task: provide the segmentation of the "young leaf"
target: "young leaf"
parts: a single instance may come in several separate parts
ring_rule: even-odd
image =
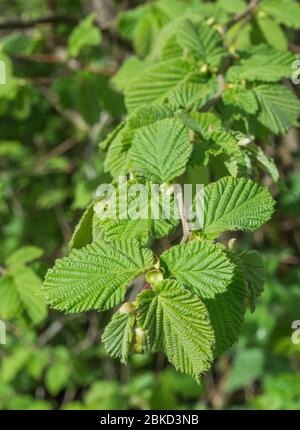
[[[136,75],[140,73],[150,65],[146,61],[142,61],[135,56],[131,56],[126,59],[111,80],[115,87],[120,91],[124,91],[132,80],[136,77]]]
[[[177,370],[190,374],[199,382],[200,374],[208,370],[213,357],[214,334],[210,324],[208,313],[205,307],[198,297],[194,296],[175,281],[167,280],[160,286],[155,288],[155,290],[147,290],[141,293],[138,297],[138,320],[140,325],[146,332],[149,346],[152,351],[163,350],[166,354],[170,362],[174,365]]]
[[[93,202],[88,205],[75,229],[71,239],[69,245],[71,249],[75,248],[79,249],[86,245],[91,243],[93,240],[92,224],[94,211],[93,210],[94,203]]]
[[[227,73],[227,79],[233,82],[245,80],[252,81],[277,82],[284,77],[290,77],[291,73],[291,64],[294,60],[294,56],[288,52],[283,52],[262,44],[259,49],[251,50],[246,58],[241,60],[241,64],[230,67]]]
[[[255,22],[264,38],[270,45],[280,50],[285,51],[288,49],[288,41],[284,31],[278,23],[273,19],[269,17],[260,17],[258,16]]]
[[[187,127],[206,139],[209,139],[211,135],[211,131],[215,128],[220,128],[222,124],[220,119],[216,115],[212,113],[202,113],[196,112],[188,113],[183,110],[177,111],[177,116],[183,123]]]
[[[266,275],[264,265],[262,259],[260,255],[257,251],[252,250],[249,250],[241,252],[237,255],[237,259],[242,270],[246,285],[247,289],[247,297],[249,298],[251,310],[254,311],[255,309],[257,299],[263,291],[264,284],[266,280]]]
[[[141,105],[145,105],[157,103],[161,103],[167,99],[172,93],[177,88],[193,74],[191,66],[186,61],[179,59],[175,59],[158,63],[148,68],[143,72],[134,80],[130,84],[126,89],[125,94],[125,100],[128,111],[131,112]]]
[[[46,300],[53,308],[70,312],[80,312],[91,309],[108,309],[117,305],[121,301],[124,296],[126,287],[133,279],[151,267],[153,263],[152,258],[152,254],[150,250],[140,248],[138,241],[134,240],[128,241],[109,242],[93,243],[78,250],[76,249],[72,250],[69,256],[57,261],[54,267],[47,272],[43,287],[43,293]]]
[[[258,117],[259,121],[266,127],[276,134],[284,134],[292,126],[297,126],[297,120],[300,115],[300,102],[292,92],[286,87],[282,85],[262,85],[264,84],[254,87],[254,91],[260,104],[260,111]]]
[[[208,64],[214,66],[219,65],[222,58],[226,53],[223,47],[222,38],[218,32],[212,28],[206,25],[193,23],[190,19],[185,19],[178,25],[177,34],[177,41],[182,48],[190,51],[197,59],[202,61],[203,64]]]
[[[292,0],[263,0],[262,4],[259,7],[260,10],[275,18],[277,22],[278,22],[288,27],[295,29],[300,29],[300,5],[296,1]]]
[[[250,143],[246,148],[246,152],[254,159],[261,168],[271,176],[272,180],[277,184],[280,179],[280,175],[276,165],[273,159],[273,158],[267,156],[261,147],[257,145],[254,143]]]
[[[126,175],[130,167],[130,160],[128,155],[135,132],[143,127],[154,123],[160,120],[174,117],[174,108],[170,106],[149,106],[142,106],[134,111],[128,118],[125,124],[117,130],[119,131],[110,137],[110,144],[105,161],[105,170],[110,172],[113,176]]]
[[[95,18],[95,14],[91,14],[79,23],[77,27],[76,26],[70,35],[69,40],[69,52],[71,56],[76,57],[84,47],[89,46],[96,46],[100,45],[102,37],[101,33],[99,28],[93,25],[93,22]]]
[[[17,266],[12,267],[11,271],[0,279],[0,293],[1,297],[0,310],[0,317],[7,319],[24,315],[28,316],[34,324],[38,324],[46,317],[47,311],[45,302],[42,297],[40,297],[42,283],[39,277],[30,269],[24,266]]]
[[[204,218],[203,231],[207,236],[214,237],[227,230],[248,230],[253,231],[257,229],[271,217],[274,209],[274,201],[269,191],[264,187],[248,179],[242,178],[225,177],[205,187],[204,192]],[[195,203],[201,205],[200,199]]]
[[[174,104],[175,108],[178,109],[183,108],[190,111],[190,110],[194,111],[200,109],[216,92],[216,79],[213,77],[209,78],[211,79],[200,77],[196,75],[195,77],[191,77],[190,80],[185,81],[174,90],[170,95],[168,99],[170,103]]]
[[[94,208],[96,217],[98,218],[98,228],[104,232],[105,236],[108,240],[115,240],[137,238],[143,243],[147,243],[150,236],[153,238],[161,238],[172,232],[179,223],[179,213],[177,203],[174,192],[168,192],[162,185],[156,194],[153,190],[151,182],[143,182],[135,180],[131,180],[116,190],[116,195],[106,205],[106,210],[103,214],[103,205],[101,201]],[[124,197],[126,194],[127,200],[127,206],[122,209],[119,204],[121,196]],[[138,187],[135,192],[132,191],[135,186],[139,187],[142,186],[145,193],[140,192]],[[171,204],[167,213],[165,207],[168,202]],[[152,212],[151,208],[157,208],[157,213]]]
[[[134,327],[135,318],[133,313],[118,313],[120,312],[114,314],[110,322],[106,327],[102,337],[102,340],[108,353],[113,357],[118,357],[122,363],[126,364],[128,360],[128,355],[131,342],[133,337],[132,333],[133,325]]]
[[[44,251],[40,248],[35,246],[26,246],[21,248],[20,248],[8,257],[5,262],[7,266],[22,265],[23,265],[32,261],[42,256]]]
[[[245,308],[246,288],[243,273],[240,267],[236,264],[235,265],[234,276],[231,283],[227,287],[226,292],[219,294],[213,299],[205,299],[204,302],[208,310],[210,318],[215,335],[216,340],[215,349],[215,356],[218,357],[225,351],[230,348],[237,339],[239,335],[244,318],[246,307]],[[235,264],[236,261],[232,259]]]
[[[233,107],[236,108],[241,109],[250,114],[255,114],[258,109],[258,104],[257,100],[253,91],[243,87],[244,86],[234,86],[233,88],[229,88],[225,90],[222,96],[222,100],[225,106]]]
[[[226,255],[222,246],[217,244],[213,244],[208,242],[198,242],[194,241],[187,244],[183,244],[175,246],[164,252],[161,256],[161,261],[168,271],[169,276],[174,277],[184,286],[188,287],[192,292],[202,297],[211,298],[220,293],[224,292],[232,280],[234,267],[230,262]]]
[[[133,168],[141,175],[150,179],[155,183],[163,183],[168,182],[183,173],[192,150],[192,146],[189,140],[188,131],[177,119],[165,119],[139,129],[135,134],[130,152],[130,157]]]

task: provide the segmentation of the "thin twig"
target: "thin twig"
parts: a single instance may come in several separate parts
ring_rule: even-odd
[[[242,11],[233,16],[227,23],[224,27],[224,32],[225,32],[235,24],[240,21],[246,18],[250,15],[252,15],[253,11],[256,9],[259,4],[260,0],[251,0],[247,7]]]

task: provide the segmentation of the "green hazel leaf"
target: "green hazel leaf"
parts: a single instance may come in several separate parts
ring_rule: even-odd
[[[22,315],[22,304],[15,285],[13,277],[7,274],[0,278],[0,292],[1,296],[0,309],[0,314],[1,318],[6,319],[10,319],[14,317]]]
[[[187,110],[197,110],[204,106],[207,101],[216,93],[217,83],[215,77],[208,78],[195,75],[195,77],[191,77],[190,80],[186,81],[180,85],[170,94],[168,100],[177,108],[175,109],[183,108]]]
[[[142,106],[134,111],[128,118],[126,122],[119,130],[116,134],[110,137],[110,144],[104,164],[105,170],[110,172],[115,177],[127,174],[130,168],[129,149],[130,149],[135,132],[142,127],[155,123],[157,121],[167,118],[172,118],[174,115],[174,108],[171,106],[153,106]]]
[[[131,145],[124,144],[122,138],[124,130],[127,127],[125,122],[117,126],[115,130],[100,144],[100,148],[104,149],[108,148],[106,156],[104,163],[104,168],[105,172],[110,172],[113,177],[115,177],[127,174],[129,169],[129,163],[128,152]]]
[[[148,12],[139,19],[134,32],[134,47],[136,52],[141,56],[145,56],[151,53],[151,57],[155,46],[155,45],[160,38],[160,30],[162,29],[171,21],[182,15],[185,11],[184,6],[181,1],[175,0],[162,0],[149,5],[145,5],[145,11]]]
[[[134,49],[137,54],[141,57],[146,57],[151,51],[155,40],[159,31],[156,18],[154,14],[149,14],[140,19],[136,28],[134,36]]]
[[[62,389],[68,386],[70,378],[71,368],[62,362],[56,362],[51,365],[47,369],[45,376],[45,384],[47,389],[52,396],[57,396]]]
[[[110,322],[106,327],[102,337],[106,350],[110,356],[119,358],[123,364],[127,364],[128,360],[129,349],[133,339],[133,333],[132,333],[135,321],[135,317],[133,313],[124,313],[117,312],[113,316]]]
[[[260,255],[257,251],[253,250],[246,250],[248,251],[243,251],[237,254],[237,260],[242,270],[246,285],[247,289],[247,296],[250,302],[250,307],[253,313],[255,309],[257,298],[259,297],[263,290],[266,279],[266,275],[264,266],[263,261]]]
[[[258,117],[258,119],[263,125],[276,134],[283,134],[288,131],[289,128],[298,124],[297,120],[300,115],[300,102],[296,97],[286,86],[273,84],[273,85],[262,84],[254,87],[254,91],[258,100],[260,107],[260,111]]]
[[[206,64],[213,66],[217,66],[220,64],[221,60],[226,54],[223,44],[221,35],[214,29],[204,24],[194,23],[189,19],[186,18],[178,24],[177,33],[177,42],[183,49],[187,49],[189,51],[199,60]]]
[[[249,141],[249,137],[241,133],[226,129],[222,128],[218,129],[213,129],[210,134],[210,138],[212,142],[213,142],[221,148],[222,148],[224,153],[228,155],[230,159],[229,162],[233,161],[237,168],[237,173],[243,174],[247,173],[247,160],[245,159],[245,155],[241,148],[240,144],[243,140],[247,142]],[[230,172],[233,177],[234,175]],[[226,167],[228,167],[225,162]]]
[[[250,114],[255,114],[258,109],[258,104],[257,100],[253,91],[242,86],[235,86],[232,88],[228,88],[224,91],[222,96],[222,100],[225,106],[234,107],[242,110]]]
[[[235,260],[231,256],[231,260],[235,265],[234,276],[231,283],[227,287],[226,292],[219,294],[213,299],[205,299],[204,302],[209,313],[212,326],[214,330],[216,340],[214,354],[215,352],[215,357],[219,357],[222,353],[231,347],[236,341],[240,333],[243,322],[246,309],[245,304],[246,292],[246,288],[242,270]]]
[[[145,70],[150,64],[147,63],[147,61],[143,61],[135,56],[130,56],[125,60],[118,70],[116,74],[112,77],[111,81],[118,91],[124,92],[129,84],[136,76],[138,74]]]
[[[183,55],[183,50],[179,45],[177,42],[177,38],[176,35],[171,35],[173,36],[168,37],[166,41],[163,45],[160,44],[158,48],[161,60],[166,61],[177,58],[181,58]]]
[[[246,58],[242,58],[240,64],[230,67],[226,76],[228,81],[235,82],[244,80],[251,81],[275,82],[280,80],[285,77],[288,78],[291,76],[291,65],[295,58],[290,52],[283,52],[266,45],[260,45],[255,49],[251,48],[251,50],[244,52],[243,55],[246,55]]]
[[[296,1],[290,0],[263,0],[259,6],[259,10],[260,10],[275,18],[277,22],[278,22],[288,27],[295,29],[300,29],[300,5]]]
[[[100,29],[93,24],[95,18],[95,14],[91,14],[80,22],[78,26],[74,28],[74,29],[70,35],[68,44],[69,44],[68,48],[71,56],[76,57],[82,50],[84,48],[88,46],[96,46],[100,45],[102,38]]]
[[[201,297],[210,298],[225,291],[227,287],[231,282],[233,275],[234,267],[229,260],[222,245],[204,241],[202,242],[194,241],[189,243],[177,245],[164,252],[161,256],[161,263],[166,269],[169,277],[173,277],[184,286],[188,288],[195,294]]]
[[[212,237],[218,236],[221,232],[231,230],[248,230],[253,231],[257,229],[270,219],[274,210],[274,201],[269,191],[264,187],[249,179],[241,178],[234,178],[228,176],[208,185],[204,190],[204,221],[202,230],[205,236]],[[202,199],[198,198],[195,202],[203,209]]]
[[[193,163],[193,157],[198,160],[199,163],[206,165],[210,157],[222,154],[227,155],[229,159],[226,166],[228,169],[228,163],[233,161],[236,168],[236,174],[247,172],[247,163],[243,152],[240,146],[241,141],[245,139],[248,141],[249,137],[233,130],[225,129],[221,127],[221,121],[214,114],[208,113],[202,113],[194,112],[190,114],[182,110],[181,110],[176,113],[177,118],[181,120],[186,126],[205,139],[205,142],[201,142],[193,147],[194,152],[191,160]]]
[[[8,319],[25,315],[35,324],[39,323],[46,317],[47,313],[46,303],[40,295],[42,284],[40,279],[32,270],[27,267],[18,265],[13,268],[4,276],[0,280],[0,291],[1,297],[0,310],[0,314],[2,318]]]
[[[143,328],[146,333],[148,345],[151,351],[164,351],[170,361],[178,371],[192,375],[199,382],[201,374],[209,369],[213,358],[214,334],[209,319],[208,312],[200,299],[186,290],[176,281],[167,280],[153,290],[147,290],[142,292],[137,298],[138,304],[138,319],[139,325]]]
[[[93,211],[94,201],[88,205],[75,229],[71,239],[68,246],[72,249],[75,248],[79,249],[89,244],[93,241],[93,231],[92,226],[94,210]]]
[[[135,135],[132,143],[132,147],[130,151],[130,156],[132,167],[141,175],[152,180],[155,183],[164,183],[170,181],[183,173],[185,169],[192,150],[192,146],[189,140],[188,130],[176,119],[165,119],[139,129]]]
[[[107,151],[122,129],[125,127],[126,123],[126,121],[122,121],[108,134],[106,138],[99,143],[99,146],[100,150]]]
[[[273,19],[269,17],[261,17],[257,16],[255,22],[258,26],[259,30],[268,44],[280,50],[284,51],[288,50],[288,40],[283,30],[279,24]]]
[[[20,248],[8,257],[5,262],[7,266],[22,265],[32,262],[32,261],[37,259],[42,256],[44,252],[41,248],[34,246],[25,246],[21,248]]]
[[[137,180],[131,180],[121,185],[116,191],[115,195],[111,195],[110,199],[105,201],[106,210],[103,214],[103,205],[102,200],[94,206],[95,215],[98,219],[97,224],[97,230],[102,231],[108,240],[115,240],[137,238],[145,245],[148,241],[150,236],[155,239],[163,237],[168,235],[175,229],[179,222],[179,213],[174,193],[172,190],[168,191],[166,187],[162,186],[158,195],[152,191],[152,184],[149,182],[141,182]],[[127,205],[122,211],[119,202],[120,197],[127,196]],[[151,209],[156,206],[159,213],[154,214],[158,218],[154,218],[151,213]],[[170,201],[170,209],[169,213],[164,213],[164,206]],[[142,185],[144,192],[139,191]],[[137,186],[136,192],[132,189]]]
[[[254,143],[249,143],[246,148],[246,152],[250,155],[251,159],[252,157],[262,169],[269,174],[274,182],[277,183],[280,181],[280,175],[276,165],[272,157],[268,157],[265,153],[262,148]]]
[[[167,61],[159,62],[148,68],[144,72],[140,73],[136,79],[132,81],[125,91],[125,100],[126,106],[129,112],[133,112],[138,107],[142,105],[157,104],[166,101],[171,94],[184,82],[188,80],[191,75],[194,75],[194,71],[189,63],[181,59],[175,59]]]
[[[53,308],[69,312],[82,312],[90,309],[105,310],[115,306],[120,303],[124,296],[127,285],[136,277],[153,266],[153,259],[151,251],[140,247],[139,241],[133,240],[124,241],[93,243],[82,248],[72,250],[69,256],[56,261],[55,266],[47,272],[43,287],[43,293],[46,300]]]
[[[214,114],[209,112],[205,113],[194,112],[190,113],[186,112],[183,110],[178,111],[176,116],[182,121],[184,125],[206,139],[209,139],[211,134],[212,129],[216,128],[220,128],[222,124],[220,119]]]
[[[134,39],[134,35],[138,21],[142,18],[145,13],[147,9],[147,5],[140,5],[140,6],[130,10],[122,11],[117,15],[117,31],[122,37],[126,39],[132,40]]]
[[[93,242],[96,242],[107,241],[107,239],[101,223],[100,220],[96,215],[96,213],[94,213],[92,221],[92,226]]]

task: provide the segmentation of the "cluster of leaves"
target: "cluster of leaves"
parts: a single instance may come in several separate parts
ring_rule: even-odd
[[[99,146],[107,152],[104,165],[116,184],[119,175],[129,175],[134,183],[150,186],[157,183],[172,195],[172,185],[178,178],[185,179],[193,168],[196,181],[198,168],[208,167],[210,177],[221,178],[204,187],[204,222],[202,228],[193,232],[180,243],[161,253],[155,247],[154,239],[176,236],[177,220],[127,220],[119,213],[116,219],[102,219],[97,209],[99,201],[93,202],[86,210],[76,229],[70,244],[72,250],[69,256],[57,261],[54,268],[48,271],[43,288],[45,300],[56,309],[68,312],[82,312],[90,309],[105,310],[115,307],[124,301],[127,288],[141,275],[145,275],[146,282],[142,290],[133,301],[122,305],[106,328],[103,339],[109,353],[126,363],[130,352],[163,351],[177,370],[191,374],[199,381],[200,375],[211,367],[213,359],[229,348],[238,337],[247,301],[254,310],[256,298],[264,287],[264,269],[258,252],[227,249],[215,240],[225,231],[246,230],[254,231],[272,216],[274,202],[268,190],[247,177],[256,175],[260,170],[266,171],[277,184],[280,176],[273,160],[266,155],[257,143],[258,138],[268,139],[274,134],[282,134],[295,125],[300,114],[300,104],[294,93],[281,80],[290,76],[294,55],[272,47],[267,37],[241,49],[229,44],[227,34],[235,21],[221,1],[219,7],[225,13],[207,20],[207,5],[190,3],[190,8],[172,0],[142,6],[120,16],[119,25],[121,34],[134,40],[138,57],[129,57],[113,79],[115,86],[124,92],[128,115]],[[262,6],[246,11],[253,16],[255,26],[262,21]],[[119,195],[128,190],[118,189]]]
[[[268,274],[265,293],[259,298],[265,279],[262,260],[258,252],[223,246],[234,233],[218,236],[225,230],[255,230],[271,215],[272,201],[267,190],[244,177],[260,178],[269,175],[278,186],[282,185],[273,159],[264,152],[262,143],[273,143],[267,149],[268,154],[280,154],[276,161],[281,171],[291,148],[282,148],[280,135],[296,122],[298,109],[291,85],[282,85],[292,72],[292,62],[298,58],[287,51],[288,42],[297,43],[294,30],[299,29],[299,5],[293,0],[262,0],[237,22],[234,17],[247,9],[246,1],[165,0],[146,2],[137,8],[119,13],[117,28],[119,35],[133,43],[136,54],[127,58],[117,73],[110,79],[130,44],[122,41],[106,27],[102,33],[96,22],[98,17],[80,0],[53,2],[15,0],[1,7],[1,60],[6,63],[7,85],[0,85],[0,237],[0,318],[7,322],[7,344],[0,347],[0,409],[126,409],[131,408],[156,409],[241,407],[268,408],[299,408],[299,386],[295,377],[300,361],[299,346],[290,343],[291,321],[299,319],[299,270],[287,271],[298,260],[292,254],[298,243],[296,229],[299,212],[299,174],[292,175],[289,185],[292,191],[280,197],[280,213],[265,232],[255,236],[256,244],[272,246],[272,251],[264,255]],[[113,311],[66,316],[46,311],[44,300],[39,293],[42,277],[63,246],[64,254],[71,234],[70,225],[78,210],[84,210],[98,184],[129,173],[128,185],[160,183],[167,199],[174,196],[172,182],[207,183],[205,225],[188,238],[188,242],[179,244],[181,229],[175,213],[170,220],[100,220],[97,199],[89,205],[70,242],[71,254],[50,271],[49,302],[59,309],[75,312],[85,309],[107,309],[129,299],[108,321]],[[175,365],[199,378],[199,373],[210,367],[212,359],[230,347],[238,339],[238,343],[216,362],[213,373],[199,386],[190,377],[164,365],[161,354],[154,356],[151,351],[164,351]],[[53,14],[67,17],[65,21],[6,31],[2,25],[13,16],[33,20]],[[107,136],[112,124],[120,124],[103,142],[98,156],[97,142]],[[225,199],[232,194],[235,208],[231,216]],[[137,2],[115,2],[116,10]],[[126,120],[123,99],[117,91],[124,92],[128,115]],[[255,212],[265,200],[267,204],[257,218]],[[108,355],[129,363],[125,368]],[[252,201],[245,198],[246,191],[253,192]],[[240,204],[236,199],[239,193],[246,199]],[[289,169],[298,161],[295,153]],[[250,313],[243,314],[248,306],[256,312]],[[98,340],[105,326],[102,345]],[[37,244],[43,251],[27,244]]]
[[[6,262],[6,267],[2,269],[3,273],[0,279],[1,300],[0,311],[0,317],[4,319],[10,319],[17,316],[23,318],[31,320],[35,325],[44,319],[46,315],[46,305],[40,294],[41,284],[41,279],[36,275],[35,271],[25,265],[40,257],[43,253],[42,249],[32,246],[28,246],[19,249],[7,258]]]

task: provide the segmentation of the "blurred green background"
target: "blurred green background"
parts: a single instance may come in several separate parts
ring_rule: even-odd
[[[300,345],[292,343],[292,322],[300,319],[300,171],[299,130],[292,130],[283,138],[277,138],[268,150],[275,159],[287,187],[287,191],[275,195],[278,201],[276,214],[266,227],[253,235],[236,235],[238,241],[262,252],[267,270],[267,282],[254,314],[248,311],[239,342],[215,364],[213,371],[205,376],[200,387],[188,376],[180,374],[166,364],[163,355],[133,355],[127,367],[107,356],[100,342],[101,333],[110,315],[93,312],[70,316],[48,310],[40,297],[32,298],[40,288],[42,278],[55,259],[66,253],[73,228],[100,183],[109,180],[103,169],[103,156],[97,145],[125,114],[123,99],[111,79],[128,54],[132,52],[133,27],[139,16],[139,9],[127,15],[123,12],[145,2],[132,1],[36,0],[2,0],[0,7],[0,61],[5,61],[7,85],[0,85],[0,276],[0,318],[7,323],[7,343],[0,346],[0,409],[217,409],[221,408],[280,409],[300,409]],[[243,0],[219,1],[207,10],[216,20],[244,5]],[[287,34],[294,48],[299,51],[299,31]],[[111,24],[120,11],[118,26]],[[141,40],[135,39],[134,44],[141,50]]]

